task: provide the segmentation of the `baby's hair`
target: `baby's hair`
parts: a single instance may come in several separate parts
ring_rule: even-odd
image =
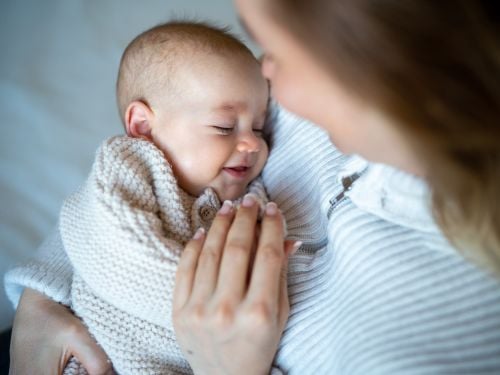
[[[171,78],[182,59],[195,59],[198,52],[211,53],[223,56],[246,55],[255,60],[251,51],[237,37],[230,33],[227,27],[220,27],[204,22],[175,20],[154,27],[138,35],[126,48],[121,58],[116,87],[118,107],[123,123],[126,108],[132,101],[139,100],[150,106],[151,93],[172,94],[177,87]]]

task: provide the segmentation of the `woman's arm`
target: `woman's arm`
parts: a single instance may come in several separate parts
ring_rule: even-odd
[[[74,316],[68,308],[33,290],[26,288],[22,294],[16,313],[13,327],[10,354],[10,374],[61,374],[67,362],[72,355],[78,358],[90,374],[114,374],[112,366],[103,350],[95,342],[79,319]]]
[[[11,301],[17,308],[13,327],[10,354],[10,374],[60,374],[70,356],[74,355],[79,357],[90,374],[101,374],[112,373],[112,367],[102,349],[97,345],[83,325],[64,304],[69,304],[70,289],[72,276],[72,268],[65,253],[58,228],[55,228],[40,247],[34,259],[25,265],[16,267],[8,272],[5,277],[6,292]]]

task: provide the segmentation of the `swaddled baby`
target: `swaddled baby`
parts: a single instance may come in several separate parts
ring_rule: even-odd
[[[229,207],[249,192],[258,203],[265,204],[266,198],[262,184],[256,179],[264,165],[269,151],[262,135],[269,98],[268,84],[261,74],[259,63],[243,44],[224,30],[198,23],[170,22],[153,28],[141,34],[130,43],[122,56],[117,83],[118,105],[127,135],[114,137],[105,141],[98,150],[90,175],[82,188],[66,200],[61,211],[60,228],[63,243],[74,268],[71,298],[71,307],[88,327],[91,333],[106,352],[119,374],[192,373],[175,340],[172,319],[172,304],[176,267],[184,246],[199,227],[208,229],[222,202]],[[86,373],[76,358],[71,358],[65,374]]]

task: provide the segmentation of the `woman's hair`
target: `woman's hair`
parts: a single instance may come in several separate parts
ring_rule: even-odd
[[[451,242],[467,256],[500,274],[500,52],[499,13],[496,1],[450,0],[271,0],[263,2],[276,22],[287,28],[300,43],[353,94],[375,105],[391,117],[403,132],[428,169],[427,178],[432,189],[433,208],[438,223]]]

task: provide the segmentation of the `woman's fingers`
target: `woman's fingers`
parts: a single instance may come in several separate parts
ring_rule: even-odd
[[[287,270],[287,255],[293,248],[293,242],[283,242],[284,232],[282,217],[275,203],[269,203],[266,207],[266,213],[262,223],[261,234],[257,236],[256,221],[259,207],[254,197],[248,194],[236,213],[229,203],[224,204],[216,217],[208,234],[200,232],[187,244],[180,260],[176,276],[176,286],[174,292],[174,312],[179,311],[189,302],[202,303],[208,302],[212,296],[216,296],[218,303],[229,303],[237,305],[249,290],[248,296],[250,300],[262,302],[274,307],[280,315],[280,322],[284,321],[288,315]],[[258,247],[255,252],[256,236],[258,240]]]
[[[185,247],[180,259],[176,273],[173,301],[173,308],[174,312],[180,310],[190,298],[193,286],[199,256],[202,249],[205,238],[205,231],[200,227],[195,234]]]
[[[230,229],[226,239],[225,248],[222,257],[216,294],[221,301],[231,301],[238,303],[243,297],[246,291],[247,281],[248,265],[250,261],[252,246],[254,242],[255,227],[259,208],[257,201],[251,194],[247,194],[244,198]]]
[[[248,295],[250,300],[255,300],[266,303],[269,306],[275,306],[280,296],[280,287],[283,288],[282,275],[283,264],[287,261],[284,249],[284,231],[282,217],[275,203],[271,202],[266,205],[266,212],[262,221],[261,232],[250,283]]]
[[[287,259],[283,263],[281,270],[280,279],[280,284],[279,288],[280,292],[279,320],[281,324],[282,330],[284,330],[286,322],[288,318],[290,308],[288,296],[288,285],[287,281],[288,265],[288,260],[289,256],[295,252],[302,243],[302,242],[293,241],[287,240],[285,243],[284,249]]]
[[[203,244],[203,248],[199,257],[191,298],[192,301],[199,302],[207,301],[214,293],[217,283],[219,272],[219,267],[228,232],[234,216],[234,209],[230,201],[225,201],[215,218]]]

